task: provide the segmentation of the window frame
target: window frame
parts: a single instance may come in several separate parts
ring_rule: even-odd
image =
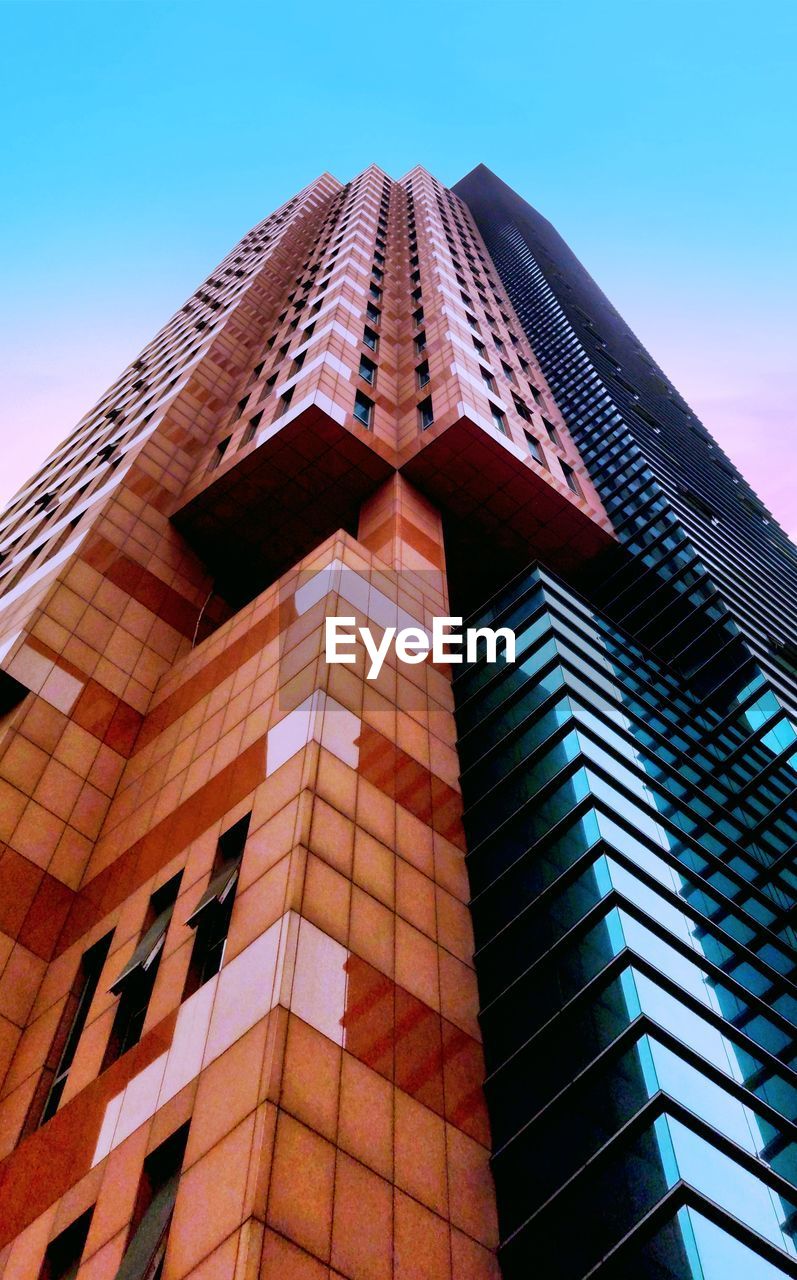
[[[529,455],[537,463],[549,469],[547,460],[542,446],[537,438],[528,431],[524,430],[524,435],[526,442]]]
[[[352,412],[355,419],[363,429],[372,430],[373,426],[375,404],[371,399],[358,389],[355,394],[354,405]],[[364,418],[361,414],[357,412],[358,406],[363,407],[367,416]]]
[[[420,429],[422,431],[428,430],[434,423],[434,411],[432,397],[430,394],[417,404],[417,410]]]

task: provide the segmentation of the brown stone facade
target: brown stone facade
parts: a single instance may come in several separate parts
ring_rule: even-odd
[[[450,670],[389,659],[372,681],[360,650],[353,665],[330,666],[324,656],[324,618],[344,614],[377,629],[392,618],[425,626],[450,611],[445,528],[468,526],[501,556],[544,554],[563,569],[611,542],[611,528],[465,207],[421,168],[394,183],[373,165],[346,187],[325,174],[247,235],[15,499],[0,524],[0,1278],[253,1278],[258,1277],[465,1280],[497,1276],[496,1235]]]

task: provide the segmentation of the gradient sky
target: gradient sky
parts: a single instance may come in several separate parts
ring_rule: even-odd
[[[0,207],[3,300],[0,339],[0,501],[16,489],[244,232],[325,169],[345,182],[373,160],[396,178],[419,162],[449,185],[482,160],[552,221],[783,525],[797,533],[794,422],[797,393],[795,301],[797,4],[789,0],[502,0],[410,0],[280,3],[233,0],[0,0],[0,87],[4,192]]]

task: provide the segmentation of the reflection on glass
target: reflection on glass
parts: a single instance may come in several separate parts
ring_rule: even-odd
[[[793,839],[794,733],[759,677],[721,709],[695,697],[681,677],[541,570],[534,570],[490,606],[480,624],[513,626],[523,641],[519,663],[498,675],[476,665],[456,680],[463,788],[490,1108],[507,1274],[573,1277],[596,1267],[669,1191],[676,1189],[670,1220],[650,1239],[629,1244],[628,1280],[654,1274],[666,1280],[770,1280],[782,1273],[733,1236],[732,1222],[795,1258],[792,1185],[797,1186],[797,1150],[780,1118],[797,1118],[797,1087],[789,1072],[797,1035],[797,1002],[791,990],[797,872],[782,855]],[[692,1208],[676,1208],[684,1185],[712,1201],[726,1218],[726,1231]],[[703,585],[685,574],[672,583],[687,595]],[[573,1233],[573,1222],[589,1223],[589,1230]]]

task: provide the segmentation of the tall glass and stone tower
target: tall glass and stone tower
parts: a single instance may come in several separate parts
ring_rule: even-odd
[[[570,336],[568,273],[596,335],[604,314],[562,249],[560,303],[517,197],[479,171],[454,195],[421,168],[395,183],[374,166],[345,187],[325,174],[244,237],[8,506],[0,522],[0,1269],[1,1280],[255,1280],[479,1280],[491,1277],[670,1277],[687,1280],[797,1276],[793,802],[790,647],[784,591],[794,552],[729,463],[722,504],[702,478],[713,463],[707,433],[691,451],[673,442],[677,421],[651,405],[618,354],[627,402],[604,383],[599,351]],[[325,661],[325,619],[346,616],[375,635],[452,615],[516,630],[517,661],[452,665],[388,657],[374,680],[362,645],[345,666]],[[731,527],[731,496],[746,513]]]
[[[535,628],[526,683],[514,672],[505,675],[503,709],[475,673],[465,677],[460,703],[461,757],[497,1186],[505,1272],[516,1276],[557,1242],[546,1276],[766,1277],[795,1274],[795,996],[795,734],[792,725],[797,704],[797,556],[796,549],[551,225],[482,165],[455,186],[475,219],[612,524],[618,545],[589,570],[585,599],[575,605],[549,577],[544,560],[490,604]],[[500,789],[519,785],[524,798],[509,820]],[[487,719],[499,764],[484,769]],[[525,714],[519,770],[515,725]],[[473,737],[473,764],[461,747]]]

